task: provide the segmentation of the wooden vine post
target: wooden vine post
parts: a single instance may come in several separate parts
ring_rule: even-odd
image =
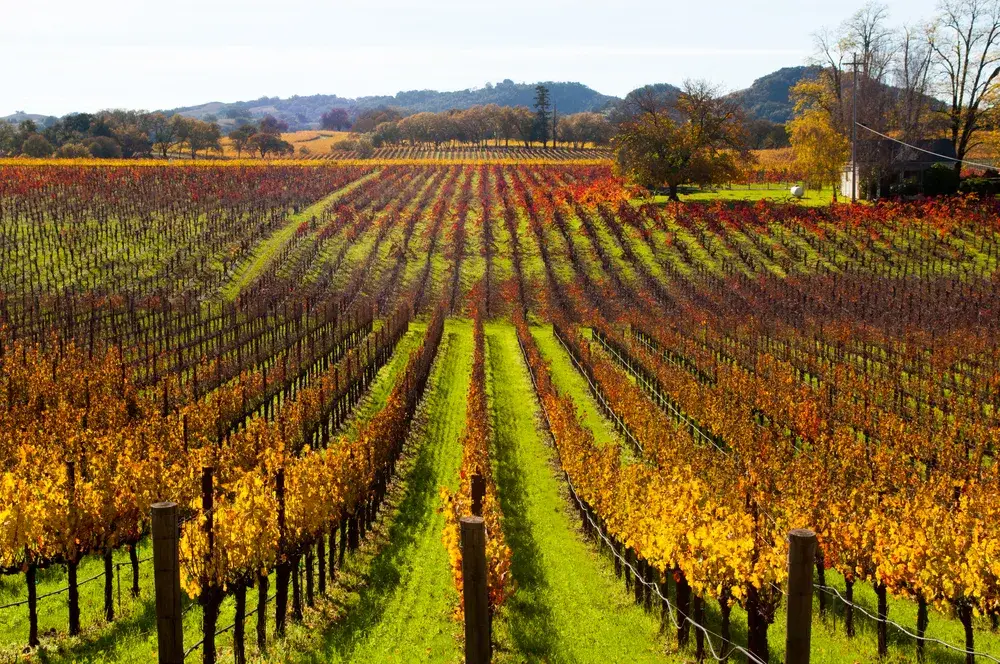
[[[68,611],[69,635],[76,635],[80,633],[80,621],[79,592],[77,574],[79,558],[78,549],[75,544],[71,544],[67,562],[68,582],[68,593],[67,597]],[[74,536],[76,528],[76,497],[75,493],[76,467],[74,461],[66,462],[67,494],[69,506],[70,524],[70,533]]]
[[[153,503],[151,511],[156,620],[157,624],[158,659],[159,664],[182,664],[184,659],[179,556],[179,529],[176,503]]]
[[[787,615],[786,638],[786,664],[808,664],[810,660],[810,650],[813,592],[813,569],[815,564],[817,540],[814,531],[803,529],[794,529],[789,534]]]
[[[460,519],[465,633],[465,660],[467,664],[485,664],[491,661],[492,649],[486,562],[485,550],[486,540],[485,525],[482,517],[472,516]]]

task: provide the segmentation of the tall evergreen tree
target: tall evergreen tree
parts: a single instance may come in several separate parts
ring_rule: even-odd
[[[536,110],[535,133],[535,138],[543,143],[543,147],[547,147],[547,144],[550,133],[550,94],[548,88],[540,84],[535,87],[535,101],[534,106]]]

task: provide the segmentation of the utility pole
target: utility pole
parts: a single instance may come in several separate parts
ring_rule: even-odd
[[[851,157],[852,173],[851,190],[851,196],[852,204],[857,203],[857,181],[858,177],[857,154],[857,97],[858,75],[858,64],[857,55],[855,52],[852,56],[852,62],[848,63],[853,69],[852,98]]]

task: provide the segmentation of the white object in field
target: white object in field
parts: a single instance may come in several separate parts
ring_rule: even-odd
[[[802,186],[797,185],[792,187],[791,187],[790,191],[791,195],[797,198],[802,198],[804,194],[804,190]]]

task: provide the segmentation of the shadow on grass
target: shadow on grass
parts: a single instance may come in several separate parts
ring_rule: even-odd
[[[104,662],[109,660],[109,655],[118,647],[135,648],[136,660],[148,659],[149,653],[143,652],[142,644],[147,637],[155,639],[156,631],[156,623],[155,602],[146,600],[140,610],[107,626],[94,626],[102,631],[96,639],[89,639],[85,632],[83,636],[87,641],[72,643],[64,640],[64,635],[59,636],[59,642],[50,650],[40,649],[37,656],[39,661],[46,662]],[[127,644],[130,638],[138,639],[137,643]]]
[[[386,513],[392,521],[386,534],[377,534],[387,543],[367,562],[366,569],[358,570],[364,575],[363,587],[359,588],[360,601],[348,607],[345,619],[329,627],[324,633],[324,648],[326,652],[336,651],[347,661],[366,637],[370,628],[379,623],[395,590],[401,583],[407,570],[407,551],[414,546],[436,508],[438,491],[433,464],[434,449],[423,440],[406,477],[406,487],[398,503],[389,505]],[[438,352],[448,360],[438,375],[447,375],[449,365],[459,360],[455,355],[447,353],[447,346],[453,344],[456,334],[447,335]],[[425,430],[428,407],[416,415],[422,421],[413,423]],[[315,653],[312,659],[316,661],[324,660],[321,653]],[[430,398],[439,400],[443,396],[438,391]]]
[[[532,532],[532,525],[527,518],[527,502],[523,472],[523,464],[514,431],[507,424],[512,420],[503,413],[513,405],[500,403],[496,398],[492,418],[496,440],[494,472],[498,490],[499,501],[504,515],[503,530],[512,553],[511,572],[519,588],[503,611],[510,626],[511,635],[519,653],[533,661],[551,660],[555,652],[555,632],[551,628],[551,611],[544,598],[548,585],[541,552]],[[500,349],[491,344],[489,355],[495,376],[505,359]]]

